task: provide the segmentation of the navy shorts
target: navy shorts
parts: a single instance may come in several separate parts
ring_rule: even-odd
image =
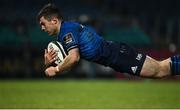
[[[122,43],[113,42],[109,42],[105,41],[103,45],[103,46],[101,54],[96,62],[103,65],[108,66],[114,69],[115,71],[123,73],[128,73],[130,74],[139,76],[143,65],[146,58],[146,55],[142,53],[140,53],[135,49],[126,44]]]

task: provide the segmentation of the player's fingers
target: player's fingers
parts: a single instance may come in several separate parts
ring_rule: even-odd
[[[51,56],[52,58],[53,59],[57,57],[57,53],[56,53]]]
[[[47,50],[45,48],[44,53],[44,57],[46,57]]]
[[[57,53],[55,52],[51,53],[48,54],[48,59],[52,59],[57,56]]]
[[[50,54],[51,56],[56,55],[56,51],[53,50]]]
[[[56,50],[55,52],[54,50],[51,54],[51,56],[56,56],[57,54]]]
[[[56,59],[56,57],[52,58],[50,61],[51,63],[55,61]]]
[[[50,49],[49,53],[53,53],[54,49]]]
[[[44,54],[48,53],[47,49],[45,49]]]
[[[47,54],[52,55],[53,54],[53,50],[49,50],[51,51]]]

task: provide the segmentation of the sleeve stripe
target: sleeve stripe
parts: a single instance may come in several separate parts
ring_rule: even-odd
[[[72,46],[66,50],[69,52],[70,50],[78,47],[78,45],[73,45],[75,46]]]

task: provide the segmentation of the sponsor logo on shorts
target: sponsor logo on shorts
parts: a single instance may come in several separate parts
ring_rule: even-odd
[[[136,60],[140,61],[142,58],[142,54],[138,54],[136,58]]]
[[[131,67],[132,72],[135,74],[137,70],[138,66],[133,66],[135,67]]]

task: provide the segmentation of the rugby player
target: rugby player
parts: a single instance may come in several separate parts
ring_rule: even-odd
[[[68,55],[64,60],[64,62],[56,66],[51,65],[56,59],[56,52],[52,50],[49,53],[46,48],[44,55],[45,60],[45,64],[47,67],[45,70],[46,75],[53,76],[71,68],[79,62],[80,58],[106,66],[112,67],[115,71],[123,73],[127,73],[138,76],[145,77],[159,78],[171,75],[180,75],[180,56],[173,56],[162,61],[158,61],[154,59],[149,56],[137,51],[137,50],[126,44],[118,42],[107,41],[97,34],[94,29],[75,22],[64,21],[61,13],[56,6],[51,4],[47,4],[40,10],[37,16],[42,31],[47,32],[51,36],[57,36],[57,40],[62,43],[63,46]]]

